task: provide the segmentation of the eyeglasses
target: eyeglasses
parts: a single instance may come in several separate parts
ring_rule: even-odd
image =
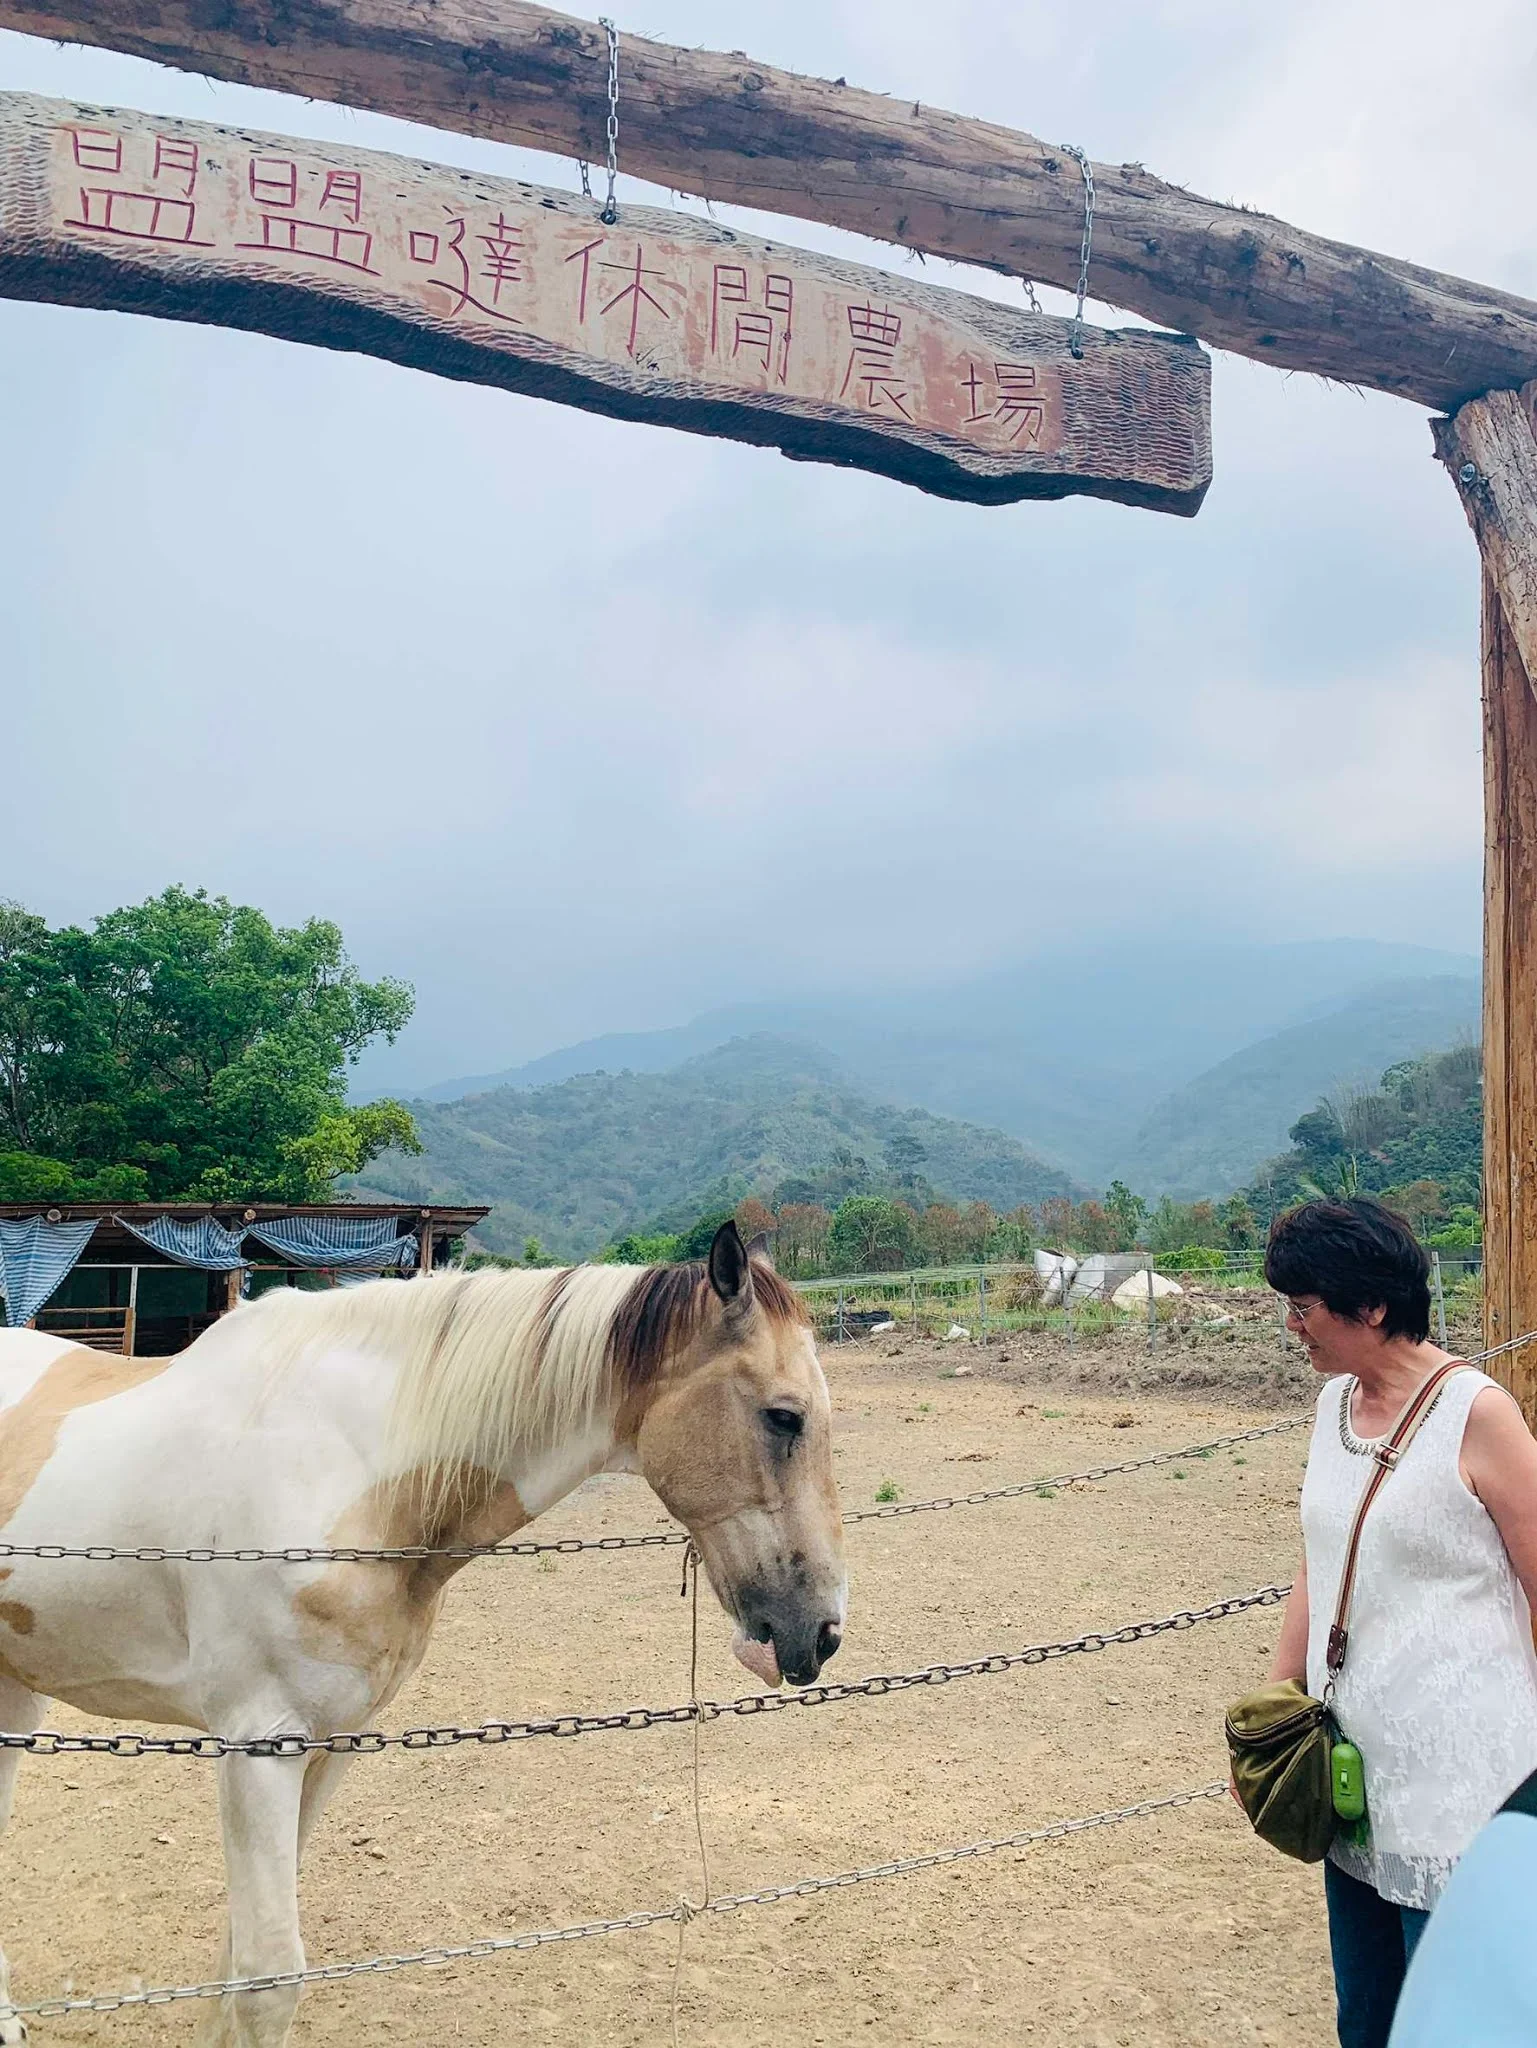
[[[1323,1306],[1322,1300],[1317,1298],[1304,1302],[1300,1302],[1287,1298],[1286,1307],[1288,1320],[1294,1320],[1304,1325],[1313,1311]]]

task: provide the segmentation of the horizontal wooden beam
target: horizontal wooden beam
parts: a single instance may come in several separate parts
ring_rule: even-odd
[[[624,33],[620,50],[619,160],[624,171],[695,195],[827,223],[924,252],[1072,288],[1077,280],[1085,185],[1078,164],[1060,148],[1007,128],[715,52],[683,49]],[[1096,205],[1090,289],[1095,298],[1276,367],[1317,373],[1449,411],[1483,390],[1518,386],[1537,374],[1537,303],[1295,229],[1274,218],[1200,198],[1133,165],[1095,165]],[[359,107],[470,134],[601,160],[607,111],[607,38],[594,23],[514,0],[119,0],[0,0],[0,26],[59,40],[107,47],[221,78]]]
[[[794,457],[862,468],[950,497],[990,505],[1080,493],[1190,515],[1210,482],[1209,358],[1195,341],[1143,331],[1075,333],[1072,322],[757,239],[689,213],[627,206],[612,225],[574,194],[385,155],[204,124],[0,92],[0,294],[238,327],[384,359],[626,418],[774,447]]]

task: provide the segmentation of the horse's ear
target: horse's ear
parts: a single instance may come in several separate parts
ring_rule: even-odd
[[[715,1234],[708,1257],[708,1275],[713,1290],[729,1312],[744,1310],[752,1305],[753,1291],[748,1252],[734,1220],[728,1219]]]
[[[749,1260],[757,1260],[771,1267],[773,1266],[771,1233],[761,1230],[746,1244],[746,1252]]]

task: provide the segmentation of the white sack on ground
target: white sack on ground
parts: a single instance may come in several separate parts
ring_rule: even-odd
[[[1115,1291],[1112,1300],[1115,1308],[1129,1312],[1146,1311],[1149,1287],[1149,1275],[1144,1268],[1124,1281]],[[1182,1295],[1185,1290],[1176,1282],[1154,1272],[1150,1275],[1154,1300]]]

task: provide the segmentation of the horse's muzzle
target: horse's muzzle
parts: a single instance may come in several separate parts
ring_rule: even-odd
[[[782,1678],[791,1684],[803,1686],[814,1682],[826,1661],[836,1653],[842,1638],[841,1620],[798,1607],[763,1604],[744,1621],[745,1632],[757,1641],[772,1643]]]

